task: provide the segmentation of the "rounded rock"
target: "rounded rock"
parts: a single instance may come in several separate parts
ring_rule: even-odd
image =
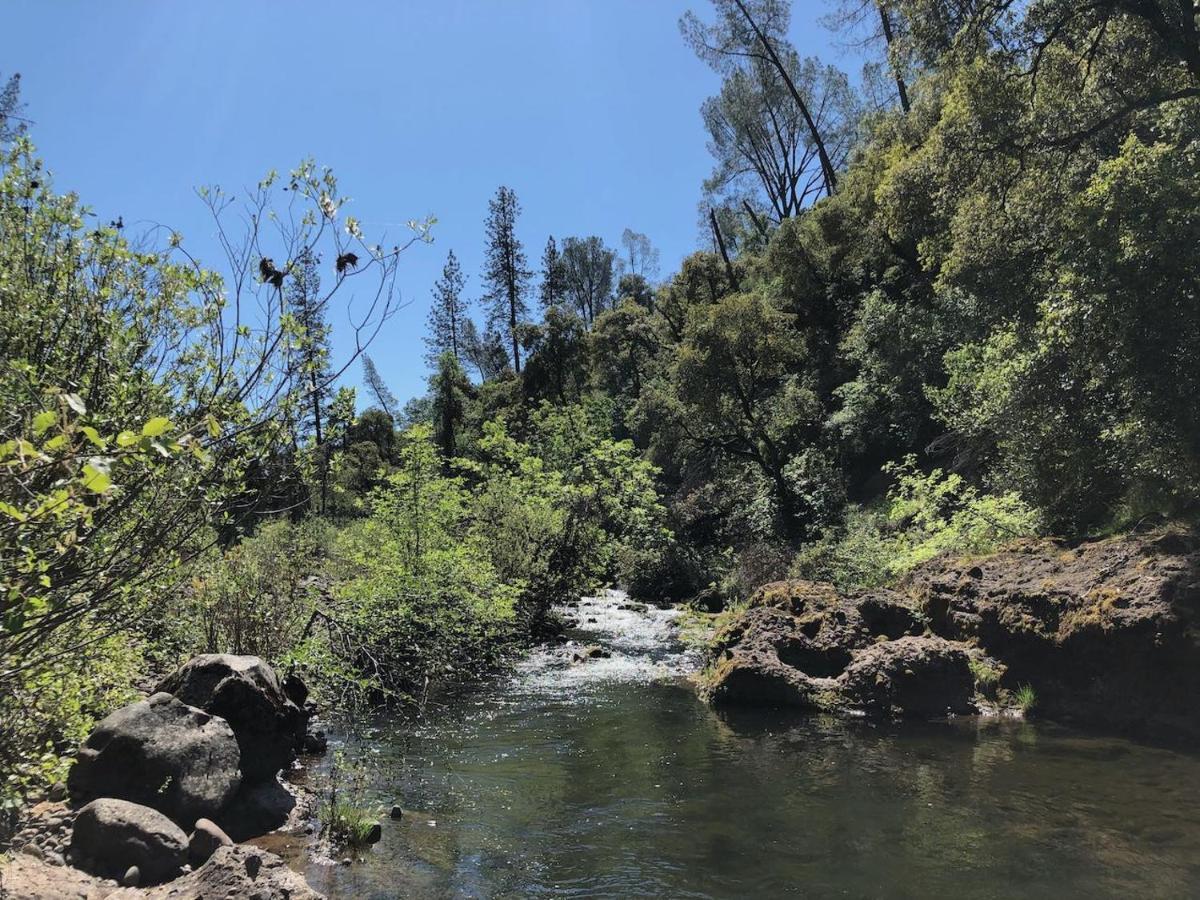
[[[184,703],[164,692],[117,710],[98,723],[81,748],[67,780],[71,795],[81,801],[102,797],[122,799],[156,809],[180,823],[193,823],[197,818],[213,816],[231,800],[240,785],[240,754],[233,730],[224,720]]]
[[[188,845],[188,861],[195,868],[205,863],[221,846],[232,846],[234,842],[217,824],[206,818],[202,818],[196,821],[193,832],[189,838]]]
[[[114,798],[103,798],[91,802],[79,812],[72,835],[72,851],[76,857],[91,860],[94,865],[93,874],[109,877],[116,877],[136,867],[142,883],[156,883],[174,877],[186,861],[188,841],[182,830],[163,814],[149,807]]]
[[[224,654],[205,654],[194,658],[164,680],[157,689],[174,695],[182,701],[227,721],[232,729],[241,751],[242,774],[247,782],[270,780],[282,769],[289,766],[303,745],[307,715],[289,696],[276,672],[259,657]],[[297,687],[293,684],[291,694],[299,696]]]

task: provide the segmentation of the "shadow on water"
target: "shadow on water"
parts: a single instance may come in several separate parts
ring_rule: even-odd
[[[571,666],[568,649],[537,654],[510,680],[486,689],[427,725],[387,724],[364,746],[378,758],[380,803],[398,801],[409,811],[400,822],[386,821],[383,841],[352,866],[310,866],[313,885],[333,897],[733,897],[772,896],[925,897],[1183,897],[1200,895],[1200,758],[1046,725],[991,719],[906,723],[748,711],[719,714],[699,703],[684,676],[696,663],[671,640],[671,611],[619,609],[624,597],[611,595],[581,605],[579,640],[609,646],[614,656]]]

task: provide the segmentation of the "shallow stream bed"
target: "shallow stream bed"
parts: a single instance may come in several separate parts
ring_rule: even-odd
[[[333,898],[466,897],[1153,897],[1200,897],[1200,757],[1034,722],[966,719],[928,723],[890,723],[832,717],[785,717],[777,713],[718,714],[698,701],[686,678],[697,664],[674,639],[673,611],[631,608],[622,594],[612,593],[580,603],[575,641],[607,647],[613,656],[571,665],[569,647],[537,652],[515,673],[420,727],[386,723],[367,738],[380,804],[405,807],[401,821],[384,820],[383,840],[350,866],[310,864],[306,873],[313,886]]]

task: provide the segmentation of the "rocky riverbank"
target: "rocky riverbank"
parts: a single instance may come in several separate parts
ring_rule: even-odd
[[[282,860],[267,851],[237,843],[307,818],[300,796],[279,778],[302,750],[320,748],[324,737],[310,730],[311,707],[304,684],[292,676],[282,679],[256,656],[205,655],[192,660],[164,680],[150,697],[117,710],[99,722],[80,750],[66,782],[30,810],[13,842],[11,859],[0,871],[0,895],[6,898],[255,897],[264,900],[319,897]]]
[[[922,717],[1028,709],[1034,703],[1039,714],[1165,737],[1200,734],[1200,539],[1189,529],[1166,530],[1074,544],[1049,539],[1018,543],[1000,553],[978,558],[939,558],[919,568],[896,588],[842,593],[827,584],[791,580],[764,585],[715,637],[702,681],[702,694],[715,705],[750,705]]]

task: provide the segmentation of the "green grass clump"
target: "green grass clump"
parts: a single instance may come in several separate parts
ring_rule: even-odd
[[[380,808],[367,800],[366,794],[369,778],[365,767],[360,764],[348,761],[343,751],[339,750],[334,755],[332,764],[320,787],[317,815],[322,835],[337,847],[361,847],[371,843],[382,812]]]
[[[1036,693],[1030,684],[1024,684],[1019,687],[1014,694],[1014,699],[1017,705],[1023,712],[1027,714],[1036,706],[1037,702]]]
[[[370,837],[379,820],[378,812],[373,808],[359,805],[348,800],[339,798],[326,808],[321,816],[322,829],[331,842],[339,846],[361,847],[371,842]]]

